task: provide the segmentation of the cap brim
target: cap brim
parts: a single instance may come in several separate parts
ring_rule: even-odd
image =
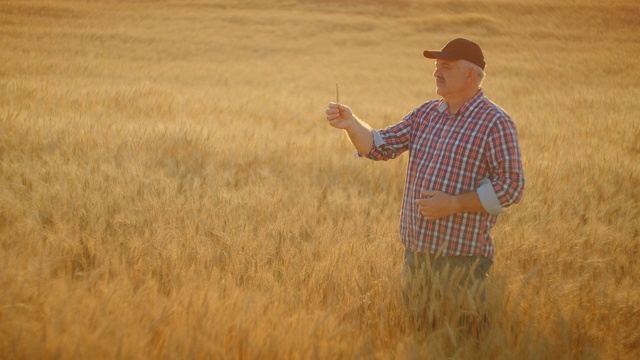
[[[441,51],[433,51],[425,50],[423,53],[424,57],[432,59],[455,60],[457,60]]]

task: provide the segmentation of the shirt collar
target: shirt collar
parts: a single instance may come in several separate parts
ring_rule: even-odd
[[[458,109],[457,114],[463,116],[475,109],[483,101],[484,97],[482,89],[478,89],[480,90],[470,99],[466,102]],[[449,106],[445,99],[441,99],[440,105],[437,108],[440,113],[444,113]]]

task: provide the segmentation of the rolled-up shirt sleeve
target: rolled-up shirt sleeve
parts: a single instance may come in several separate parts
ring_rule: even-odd
[[[372,132],[374,140],[374,147],[379,147],[383,145],[385,143],[380,134],[377,130],[372,130]]]
[[[476,191],[482,205],[486,212],[493,215],[498,215],[502,213],[503,209],[494,190],[490,180],[488,178],[484,178],[480,181],[480,185]]]
[[[373,149],[382,147],[385,143],[380,134],[377,130],[372,130],[373,140],[374,138],[373,145]],[[354,157],[368,157],[365,155],[360,154],[362,153],[356,153],[355,152]]]
[[[374,138],[371,151],[367,154],[357,154],[357,156],[361,156],[373,160],[387,160],[394,159],[401,154],[409,149],[410,141],[410,134],[415,115],[415,111],[405,116],[402,121],[381,130],[372,130],[373,140]]]
[[[525,179],[515,125],[509,117],[502,117],[495,124],[492,130],[487,143],[487,150],[489,170],[490,174],[488,178],[494,193],[501,207],[504,208],[519,202],[523,195],[525,183]],[[483,183],[481,183],[478,193],[482,203],[483,197],[487,203],[487,207],[493,209],[495,204],[492,204],[491,193],[487,187],[483,188]],[[485,208],[488,213],[490,209]]]

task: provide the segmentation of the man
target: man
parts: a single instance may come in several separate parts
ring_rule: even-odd
[[[454,39],[440,51],[424,51],[424,57],[435,60],[435,77],[438,95],[443,99],[428,101],[407,114],[401,121],[382,130],[375,130],[354,115],[350,108],[342,104],[330,103],[326,111],[326,118],[332,127],[346,130],[351,141],[360,155],[373,160],[390,160],[409,150],[409,159],[404,190],[400,227],[401,240],[405,247],[403,274],[409,275],[413,282],[418,274],[422,286],[432,285],[435,273],[445,273],[457,279],[456,285],[445,284],[442,289],[446,292],[463,283],[472,288],[478,289],[494,259],[494,246],[490,232],[504,208],[521,201],[525,182],[515,125],[507,113],[485,97],[481,87],[484,76],[485,63],[483,54],[478,44],[466,39]]]

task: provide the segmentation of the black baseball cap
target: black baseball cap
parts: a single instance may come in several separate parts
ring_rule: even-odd
[[[449,42],[441,51],[436,51],[424,50],[423,55],[427,58],[433,59],[454,60],[466,60],[478,66],[484,70],[485,66],[484,57],[479,45],[472,41],[462,38],[458,38]]]

